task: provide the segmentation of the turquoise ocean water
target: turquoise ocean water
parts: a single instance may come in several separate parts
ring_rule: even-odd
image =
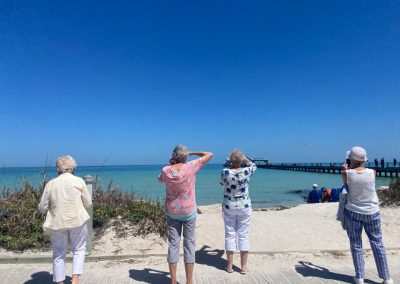
[[[316,173],[309,173],[263,169],[258,169],[250,182],[250,195],[254,207],[268,207],[280,205],[292,205],[304,202],[303,197],[307,194],[313,183],[329,188],[339,188],[342,184],[340,175]],[[99,176],[103,186],[107,186],[111,181],[122,190],[136,193],[146,198],[154,200],[163,200],[165,195],[165,188],[157,182],[157,177],[163,165],[152,165],[150,166],[79,166],[75,174],[82,177],[86,175]],[[197,176],[196,190],[197,202],[200,205],[214,204],[222,201],[222,189],[219,185],[220,173],[222,169],[222,165],[211,165],[204,166]],[[4,168],[0,169],[0,188],[11,188],[20,187],[23,178],[25,177],[32,183],[36,185],[41,181],[40,171],[44,168],[26,167],[18,168]],[[389,185],[392,180],[389,178],[377,177],[376,186]],[[55,177],[56,173],[54,168],[46,168],[47,175],[51,178]],[[292,192],[299,189],[307,190],[301,193]]]

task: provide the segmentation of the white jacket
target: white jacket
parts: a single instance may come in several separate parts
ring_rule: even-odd
[[[45,222],[43,226],[44,230],[57,230],[75,228],[81,226],[90,218],[85,208],[89,207],[93,204],[84,180],[69,173],[64,173],[48,182],[45,188],[38,208],[43,213],[47,213]]]

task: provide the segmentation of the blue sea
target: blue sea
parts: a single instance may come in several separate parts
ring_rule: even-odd
[[[308,193],[311,188],[312,184],[317,183],[320,187],[333,188],[340,188],[342,184],[341,176],[337,174],[309,173],[264,169],[257,169],[250,183],[250,195],[254,207],[271,207],[283,205],[292,205],[304,203],[304,198]],[[83,166],[78,168],[75,174],[82,177],[86,175],[99,176],[102,186],[107,187],[111,182],[120,189],[124,191],[133,192],[147,199],[156,200],[163,200],[165,196],[165,188],[157,182],[157,177],[163,165],[140,166],[136,165],[130,166]],[[223,167],[220,165],[211,164],[206,166],[197,174],[196,193],[197,201],[198,205],[205,205],[219,203],[222,201],[222,189],[219,185],[220,173]],[[56,168],[19,167],[14,168],[0,168],[0,188],[20,188],[24,177],[27,178],[32,184],[38,185],[41,179],[40,173],[44,171],[50,179],[56,176]],[[391,181],[391,178],[377,177],[376,186],[389,185]],[[303,192],[295,193],[294,190],[303,190]]]

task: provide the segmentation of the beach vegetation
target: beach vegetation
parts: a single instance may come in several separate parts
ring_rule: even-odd
[[[393,182],[389,185],[389,189],[381,190],[377,193],[379,193],[379,198],[381,202],[381,206],[384,207],[396,207],[400,206],[400,178],[397,178],[393,180]]]
[[[162,204],[158,201],[149,201],[137,196],[133,193],[124,192],[119,189],[110,182],[108,186],[103,189],[97,177],[93,192],[93,226],[95,238],[99,238],[106,228],[111,227],[115,230],[118,236],[145,236],[149,234],[156,234],[161,237],[165,238],[167,234],[167,227]],[[4,188],[0,195],[0,247],[8,250],[17,251],[23,251],[27,249],[34,249],[45,250],[50,248],[50,238],[48,234],[44,232],[42,226],[46,217],[38,211],[38,205],[47,180],[44,175],[42,180],[38,186],[33,186],[28,180],[24,179],[20,187],[12,189]]]
[[[97,238],[103,233],[105,229],[111,226],[116,232],[118,236],[126,236],[130,234],[134,236],[145,236],[149,234],[156,234],[163,238],[167,237],[167,228],[163,205],[160,201],[150,201],[137,196],[133,193],[122,191],[115,186],[112,181],[108,185],[105,189],[102,188],[98,178],[96,178],[96,182],[94,186],[93,197],[93,226],[96,231]]]

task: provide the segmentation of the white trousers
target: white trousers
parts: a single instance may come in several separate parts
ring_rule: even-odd
[[[51,234],[51,242],[53,249],[53,282],[60,282],[65,280],[65,271],[66,255],[69,246],[71,248],[73,256],[73,261],[72,274],[76,274],[81,275],[83,271],[83,267],[85,256],[87,236],[87,227],[86,223],[79,227],[70,229],[62,230],[53,230]]]
[[[224,220],[225,228],[225,250],[230,251],[236,251],[237,249],[240,251],[249,251],[249,232],[251,217],[251,207],[247,208],[241,209],[228,209],[224,208],[223,211]]]

